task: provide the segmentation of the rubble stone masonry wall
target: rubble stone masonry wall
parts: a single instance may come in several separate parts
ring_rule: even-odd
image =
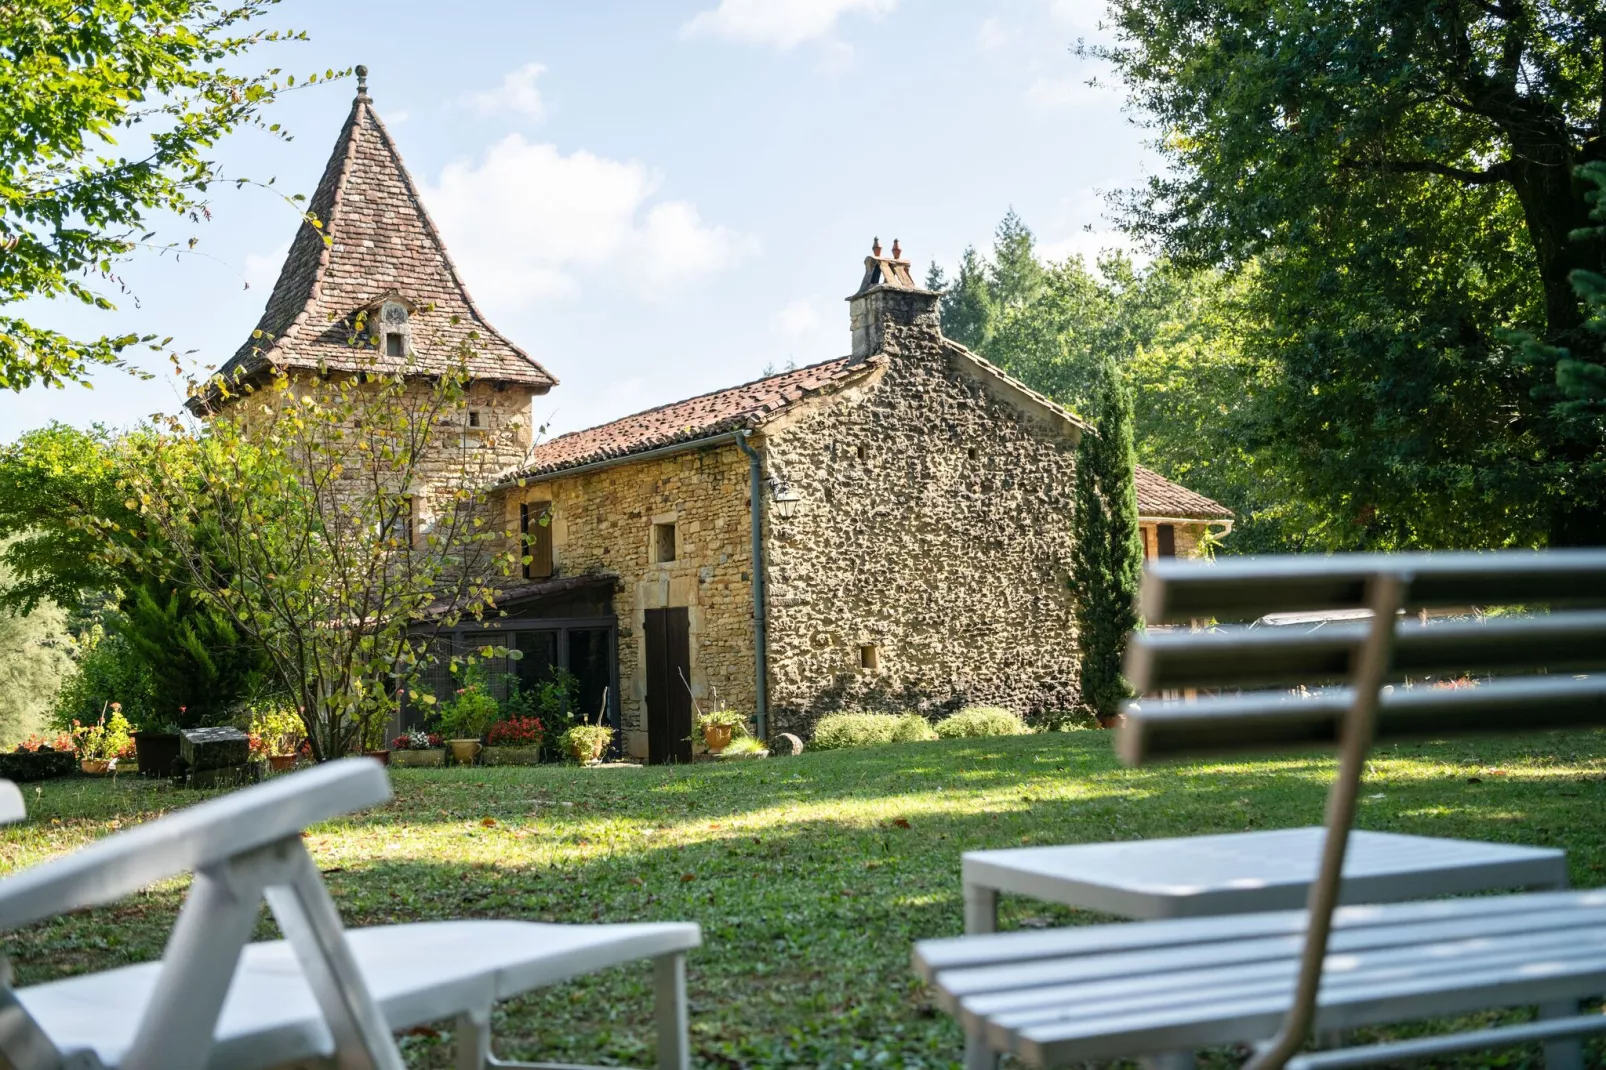
[[[1028,714],[1072,709],[1076,701],[1075,632],[1070,588],[1075,443],[1066,429],[1034,414],[1008,395],[1012,388],[980,370],[972,358],[925,323],[900,328],[888,323],[880,345],[886,362],[882,373],[830,400],[806,407],[768,428],[768,468],[791,485],[801,499],[792,520],[769,516],[770,537],[766,540],[772,729],[806,733],[821,714],[841,709],[917,710],[934,714],[971,704],[1001,704]]]

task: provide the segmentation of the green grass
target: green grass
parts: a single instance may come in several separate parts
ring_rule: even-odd
[[[705,943],[689,967],[695,1058],[703,1066],[954,1066],[961,1034],[910,972],[911,942],[961,931],[960,854],[974,848],[1167,836],[1320,823],[1329,764],[1307,757],[1125,770],[1113,762],[1108,734],[1085,731],[1009,738],[963,739],[679,768],[394,770],[395,800],[385,808],[313,829],[307,840],[349,924],[476,916],[562,921],[693,920],[703,924]],[[1606,884],[1606,732],[1498,741],[1397,746],[1376,753],[1359,812],[1361,827],[1565,847],[1578,886]],[[649,1065],[652,1059],[648,970],[630,967],[505,1005],[496,1023],[502,1057]],[[24,983],[158,957],[185,885],[177,880],[128,901],[6,934],[5,948]],[[0,872],[25,866],[195,799],[195,795],[122,777],[115,781],[66,780],[25,787],[33,817],[0,834]],[[1027,900],[1005,899],[1004,926],[1079,923],[1101,919]],[[414,1066],[449,1066],[445,1037],[424,1033],[404,1041]],[[1534,1050],[1446,1063],[1462,1067],[1540,1065]],[[1215,1053],[1205,1066],[1235,1065],[1227,1053]]]

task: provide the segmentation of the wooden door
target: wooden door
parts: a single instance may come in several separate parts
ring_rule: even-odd
[[[645,643],[646,647],[648,756],[649,764],[691,761],[692,704],[688,684],[690,675],[688,610],[684,607],[645,610]]]

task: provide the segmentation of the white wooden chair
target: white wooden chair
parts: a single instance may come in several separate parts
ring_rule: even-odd
[[[1606,605],[1606,551],[1237,559],[1213,565],[1159,562],[1146,573],[1141,606],[1148,621],[1252,620],[1276,611],[1369,608],[1370,619],[1302,634],[1246,628],[1139,634],[1131,642],[1127,673],[1141,695],[1199,687],[1224,693],[1192,702],[1133,702],[1116,742],[1127,763],[1336,744],[1341,762],[1328,799],[1327,836],[1306,910],[1104,925],[926,941],[915,948],[915,968],[934,985],[944,1003],[991,1046],[1039,1065],[1134,1056],[1174,1066],[1173,1051],[1235,1043],[1255,1045],[1252,1070],[1334,1070],[1544,1041],[1550,1070],[1580,1066],[1579,1036],[1606,1033],[1606,1015],[1579,1013],[1580,1003],[1606,994],[1606,890],[1537,893],[1337,908],[1340,875],[1369,748],[1375,739],[1432,738],[1606,724],[1606,611],[1565,607]],[[1310,1033],[1526,1005],[1539,1006],[1539,1020],[1503,1028],[1299,1054]],[[1427,608],[1501,605],[1553,610],[1546,614],[1426,624],[1404,612]],[[1471,672],[1494,675],[1473,688],[1398,687],[1407,679]]]
[[[560,925],[486,919],[346,929],[300,836],[307,825],[389,800],[389,780],[379,763],[360,758],[338,761],[205,802],[128,830],[0,881],[0,929],[11,930],[71,911],[110,903],[160,880],[191,870],[194,880],[161,960],[17,989],[0,983],[0,1062],[20,1070],[240,1070],[310,1064],[391,1070],[404,1067],[392,1033],[429,1021],[455,1018],[458,1070],[550,1066],[498,1061],[490,1055],[490,1010],[500,1000],[622,963],[651,958],[655,965],[659,1070],[686,1070],[688,1063],[684,955],[701,942],[695,923]],[[286,939],[248,944],[265,898]],[[23,801],[15,786],[0,780],[0,821],[22,819]]]

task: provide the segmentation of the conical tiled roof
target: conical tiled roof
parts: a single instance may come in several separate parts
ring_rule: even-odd
[[[353,346],[354,318],[381,298],[397,294],[417,307],[409,321],[415,355],[410,371],[443,371],[464,341],[473,348],[469,366],[475,378],[547,388],[557,382],[540,364],[489,325],[474,304],[423,205],[392,138],[379,119],[362,83],[307,212],[323,224],[321,229],[306,221],[299,228],[257,328],[220,371],[226,381],[246,380],[273,367],[371,371],[388,363],[400,366],[403,358],[386,358],[372,346]],[[201,398],[194,398],[191,409],[203,409]]]

